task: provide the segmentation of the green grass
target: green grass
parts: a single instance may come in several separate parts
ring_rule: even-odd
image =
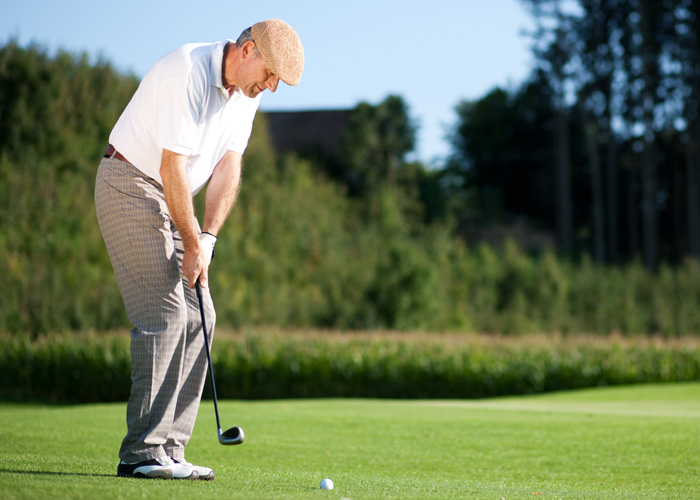
[[[599,389],[525,397],[473,401],[295,400],[220,403],[223,426],[242,425],[246,431],[246,443],[233,448],[218,445],[212,401],[203,401],[187,459],[213,467],[218,475],[213,483],[116,479],[117,450],[125,430],[125,404],[65,406],[0,405],[0,499],[92,498],[300,498],[323,499],[360,498],[585,499],[681,499],[700,498],[700,383]],[[317,485],[327,476],[337,484],[333,491],[321,491]]]

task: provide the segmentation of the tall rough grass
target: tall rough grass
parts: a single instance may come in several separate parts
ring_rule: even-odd
[[[213,343],[213,358],[219,397],[245,399],[320,397],[434,398],[477,398],[542,392],[609,385],[690,381],[700,380],[700,339],[670,340],[628,340],[621,338],[542,336],[504,337],[384,333],[290,332],[265,330],[244,334],[218,334]],[[33,340],[26,336],[0,336],[0,399],[62,402],[121,401],[128,399],[130,387],[128,333],[109,335],[55,335]]]

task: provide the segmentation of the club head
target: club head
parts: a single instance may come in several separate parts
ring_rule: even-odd
[[[236,426],[229,429],[223,432],[219,428],[218,435],[220,444],[225,445],[235,445],[242,444],[244,440],[244,433],[242,428]]]

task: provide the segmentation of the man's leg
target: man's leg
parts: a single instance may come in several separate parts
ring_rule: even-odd
[[[165,448],[169,456],[181,462],[185,460],[184,450],[192,434],[198,412],[208,368],[198,299],[195,291],[187,286],[187,280],[183,279],[187,309],[187,328],[183,369],[173,424]],[[211,344],[215,327],[216,317],[212,300],[208,288],[203,288],[203,300],[208,336]],[[184,249],[179,232],[174,231],[174,240],[180,265],[184,254]]]
[[[187,306],[182,283],[179,277],[179,267],[170,227],[170,220],[162,191],[156,183],[142,174],[132,166],[118,160],[103,159],[98,172],[95,199],[98,219],[128,315],[135,328],[131,331],[132,388],[127,410],[128,431],[120,451],[122,462],[133,463],[168,456],[165,446],[175,418],[178,391],[181,381],[186,346]]]

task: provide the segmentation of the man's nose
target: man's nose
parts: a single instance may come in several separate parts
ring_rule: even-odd
[[[275,92],[278,86],[279,82],[279,78],[276,76],[272,76],[265,82],[268,89],[273,93]]]

